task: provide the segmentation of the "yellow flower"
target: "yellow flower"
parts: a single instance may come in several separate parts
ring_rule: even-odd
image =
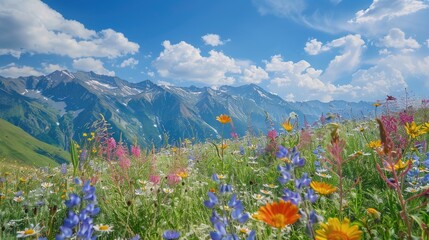
[[[422,128],[424,126],[422,125],[418,125],[418,127],[414,121],[413,122],[405,124],[405,129],[408,135],[413,139],[414,139],[421,135],[426,133],[425,130],[427,128]],[[424,124],[425,127],[426,127],[426,124]]]
[[[221,144],[220,143],[219,148],[224,150],[224,148],[225,150],[228,146],[225,142]]]
[[[372,104],[373,106],[377,107],[381,106],[381,103],[380,102],[376,102]]]
[[[345,218],[342,222],[337,218],[329,218],[327,223],[321,223],[321,228],[316,231],[316,235],[315,239],[318,240],[359,240],[363,232],[359,230],[358,226],[354,225],[350,226],[350,222],[348,218]]]
[[[185,171],[180,171],[182,172],[177,173],[177,177],[178,176],[182,178],[186,178],[190,175]]]
[[[258,212],[251,216],[255,218],[255,219],[260,220],[274,227],[279,229],[283,229],[287,225],[293,224],[300,218],[300,214],[298,212],[298,208],[289,201],[287,202],[281,200],[278,202],[269,203],[259,208]]]
[[[410,164],[410,160],[408,160],[405,162],[404,162],[400,159],[394,166],[393,168],[396,170],[400,170],[405,168]],[[392,171],[392,167],[388,164],[386,167],[386,170],[391,171]]]
[[[87,133],[83,133],[82,135],[83,137],[87,137],[88,136]]]
[[[18,179],[20,180],[19,181],[22,183],[28,182],[27,181],[27,179],[22,177]]]
[[[311,188],[312,188],[318,193],[324,195],[328,195],[336,191],[337,189],[337,188],[330,184],[322,182],[312,181],[310,184]]]
[[[371,141],[366,145],[369,147],[373,149],[376,149],[382,146],[381,141],[382,140],[374,140],[376,141]]]
[[[373,217],[378,218],[380,217],[381,213],[376,210],[377,209],[371,208],[367,208],[366,210],[369,215]]]
[[[293,130],[293,126],[290,121],[290,117],[289,119],[285,121],[281,124],[284,129],[288,132],[291,132]]]
[[[422,126],[422,131],[425,133],[429,133],[429,122],[425,122],[427,123],[424,123],[420,126]]]
[[[227,115],[223,114],[222,114],[218,116],[217,115],[216,120],[223,124],[225,124],[231,122],[231,117]]]

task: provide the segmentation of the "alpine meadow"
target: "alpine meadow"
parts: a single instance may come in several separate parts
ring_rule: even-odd
[[[424,23],[429,21],[429,0],[291,0],[196,0],[170,1],[0,0],[0,158],[0,239],[31,239],[200,240],[364,240],[429,240],[429,29]]]

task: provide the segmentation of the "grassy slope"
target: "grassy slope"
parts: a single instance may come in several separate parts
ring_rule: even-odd
[[[21,129],[0,118],[0,165],[8,164],[12,164],[36,166],[53,166],[69,160],[69,154],[58,147],[53,146],[40,141],[32,137]]]

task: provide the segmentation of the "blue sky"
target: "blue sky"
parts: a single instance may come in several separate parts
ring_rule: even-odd
[[[429,89],[429,0],[290,0],[185,0],[181,1],[137,0],[122,1],[80,0],[0,0],[0,76],[12,77],[48,74],[54,70],[67,69],[71,72],[80,70],[115,76],[133,82],[149,79],[156,83],[183,86],[195,85],[217,87],[224,84],[235,85],[255,83],[287,100],[296,101],[314,100],[329,101],[334,99],[375,101],[384,99],[388,95],[404,95],[405,87],[412,96],[427,98]]]

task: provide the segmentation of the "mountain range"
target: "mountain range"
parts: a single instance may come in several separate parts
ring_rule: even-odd
[[[116,77],[95,74],[94,72],[71,72],[64,70],[54,72],[48,75],[13,78],[0,77],[0,117],[19,127],[39,140],[65,148],[69,145],[70,137],[78,140],[82,133],[90,131],[90,127],[93,122],[100,119],[101,113],[111,126],[112,133],[117,137],[121,136],[127,143],[136,142],[143,146],[177,143],[180,139],[193,138],[197,141],[216,138],[223,134],[227,137],[233,129],[240,137],[249,131],[256,134],[266,132],[268,124],[267,115],[273,127],[278,128],[281,122],[287,119],[290,113],[295,111],[302,126],[304,119],[311,124],[319,119],[322,114],[335,113],[344,118],[356,118],[371,114],[375,108],[369,102],[359,102],[334,101],[325,103],[319,101],[297,102],[288,102],[256,85],[252,84],[235,87],[231,86],[222,86],[217,88],[189,86],[185,87],[159,85],[147,80],[135,84]],[[221,114],[227,114],[232,117],[233,127],[228,125],[224,130],[215,117]]]

